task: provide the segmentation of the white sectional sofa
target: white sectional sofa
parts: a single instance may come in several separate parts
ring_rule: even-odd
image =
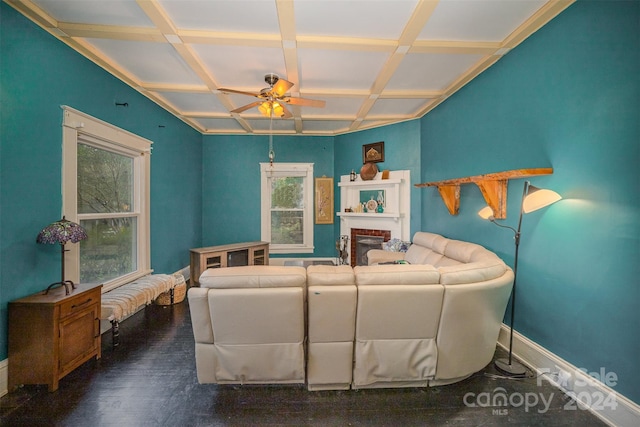
[[[371,250],[370,262],[386,262],[394,258],[411,262],[407,264],[385,264],[362,266],[309,266],[306,270],[302,267],[254,266],[207,270],[200,278],[201,288],[190,288],[188,294],[196,346],[196,365],[199,383],[306,383],[309,390],[356,389],[366,388],[436,386],[460,381],[485,367],[492,360],[499,331],[513,283],[513,271],[496,255],[479,245],[450,239],[432,233],[418,232],[406,254]]]

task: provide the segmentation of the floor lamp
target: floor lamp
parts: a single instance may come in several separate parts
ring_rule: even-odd
[[[495,361],[495,365],[498,370],[503,373],[510,376],[524,376],[526,369],[523,365],[513,360],[512,354],[516,296],[516,287],[519,246],[521,234],[521,226],[523,214],[532,212],[552,204],[561,199],[560,195],[552,190],[542,189],[530,185],[529,181],[525,181],[522,198],[519,219],[517,229],[496,222],[492,209],[488,206],[482,209],[478,213],[479,216],[490,221],[497,226],[510,229],[515,233],[514,239],[515,241],[514,278],[511,296],[510,333],[508,358],[500,358]]]

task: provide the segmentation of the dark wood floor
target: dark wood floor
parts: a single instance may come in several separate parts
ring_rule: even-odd
[[[60,381],[60,389],[50,394],[45,386],[24,386],[0,398],[0,426],[256,426],[260,425],[313,426],[422,426],[435,425],[460,426],[499,426],[508,424],[520,426],[605,426],[595,416],[581,409],[567,410],[564,406],[573,406],[561,392],[544,381],[539,386],[535,378],[515,380],[497,377],[492,364],[465,381],[452,385],[434,388],[393,389],[310,392],[302,386],[234,386],[198,385],[195,372],[194,345],[187,302],[170,307],[150,306],[121,323],[121,345],[113,350],[109,333],[103,335],[102,359],[89,361]],[[506,406],[492,406],[492,399],[504,392],[511,403]],[[551,402],[547,407],[541,399]],[[498,350],[497,354],[504,356],[504,351]],[[532,404],[522,404],[525,398]]]

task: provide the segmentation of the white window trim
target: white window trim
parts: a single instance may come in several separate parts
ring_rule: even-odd
[[[146,139],[93,117],[67,106],[62,106],[63,112],[63,154],[62,171],[63,215],[69,220],[78,222],[77,203],[77,146],[79,140],[87,140],[96,145],[101,145],[125,154],[135,154],[135,161],[142,172],[135,180],[140,196],[137,201],[139,212],[137,227],[138,255],[136,271],[103,284],[102,293],[106,292],[123,284],[149,274],[153,271],[150,266],[150,223],[149,219],[150,199],[150,158],[152,141]],[[80,279],[79,250],[79,243],[65,246],[68,251],[64,257],[66,278],[77,283]]]
[[[300,176],[305,177],[304,200],[304,242],[300,245],[280,245],[270,244],[269,252],[277,254],[290,253],[314,253],[314,239],[313,232],[314,228],[313,219],[313,163],[260,163],[261,177],[261,240],[270,242],[271,238],[271,227],[270,214],[271,204],[270,193],[271,189],[270,180],[272,176],[280,177],[289,176]]]

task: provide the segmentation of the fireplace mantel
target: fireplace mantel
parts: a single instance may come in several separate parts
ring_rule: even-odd
[[[359,178],[355,181],[350,181],[349,175],[342,175],[339,184],[340,192],[340,212],[336,212],[340,220],[340,234],[350,236],[352,228],[363,229],[390,230],[392,238],[397,238],[406,241],[410,239],[410,171],[406,170],[390,171],[389,179],[381,179],[382,174],[378,173],[374,179],[366,181]],[[346,212],[347,208],[353,210],[361,201],[361,192],[376,192],[381,190],[385,192],[385,204],[383,213],[373,212]]]

